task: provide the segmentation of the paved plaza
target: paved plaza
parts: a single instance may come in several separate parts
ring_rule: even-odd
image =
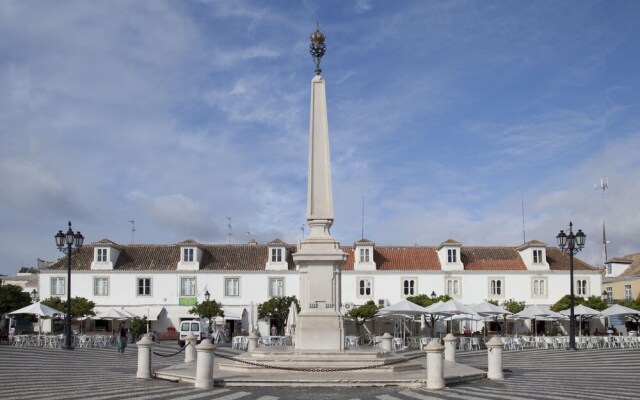
[[[640,349],[588,349],[577,351],[536,349],[504,352],[504,368],[508,370],[504,381],[482,380],[452,385],[442,392],[393,387],[371,388],[288,388],[280,387],[216,388],[212,390],[195,389],[192,385],[159,380],[139,380],[135,378],[137,355],[136,345],[129,346],[125,355],[119,356],[114,348],[77,349],[72,351],[26,347],[20,348],[0,345],[0,399],[43,399],[52,400],[85,399],[105,400],[110,399],[245,399],[249,400],[306,399],[377,399],[381,400],[436,399],[504,399],[515,400],[543,399],[547,400],[572,399],[637,399],[640,393]],[[487,351],[459,353],[458,361],[486,370]],[[182,353],[173,357],[154,357],[154,369],[182,363],[184,357]],[[178,350],[176,343],[165,342],[155,347],[157,352],[168,354]],[[231,355],[235,350],[221,347],[220,352]]]

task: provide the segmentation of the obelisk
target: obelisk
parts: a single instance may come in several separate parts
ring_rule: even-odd
[[[318,28],[311,36],[310,52],[316,64],[315,75],[312,80],[311,88],[307,213],[307,224],[310,228],[310,234],[303,239],[297,252],[292,257],[300,272],[300,304],[301,310],[296,325],[295,343],[296,351],[344,351],[344,328],[342,316],[340,312],[341,298],[340,290],[341,268],[347,256],[340,248],[338,241],[331,236],[330,229],[334,219],[325,86],[325,82],[321,74],[320,61],[326,50],[325,43],[325,36]]]

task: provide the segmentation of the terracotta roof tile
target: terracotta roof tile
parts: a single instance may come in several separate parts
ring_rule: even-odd
[[[631,276],[640,275],[640,253],[637,253],[625,256],[623,258],[631,261],[630,265],[618,276],[627,277]]]
[[[551,270],[561,271],[564,270],[568,271],[570,268],[570,260],[569,255],[563,252],[557,247],[546,247],[546,251],[547,261],[549,264]],[[585,262],[574,256],[574,270],[581,271],[598,271],[598,269],[591,266]]]
[[[375,247],[373,256],[378,270],[440,270],[440,265],[437,253],[433,247],[420,247],[410,246],[408,247]],[[355,257],[353,249],[349,247],[342,247],[343,251],[349,255],[342,270],[352,270],[355,262]]]
[[[516,248],[510,247],[461,247],[461,260],[464,266],[465,270],[526,270],[526,267]]]
[[[224,244],[226,245],[198,245],[203,252],[200,264],[200,270],[234,270],[238,271],[259,270],[264,270],[268,255],[268,245]],[[113,270],[133,271],[146,270],[176,270],[180,257],[180,245],[151,245],[136,244],[122,246]],[[72,270],[89,270],[94,256],[93,250],[95,246],[84,246],[80,251],[72,256]],[[63,257],[44,270],[67,270],[67,258]],[[287,251],[287,262],[290,270],[295,270],[292,254],[297,248],[293,245],[286,245]]]

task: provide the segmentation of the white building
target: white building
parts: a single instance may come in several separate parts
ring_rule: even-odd
[[[251,305],[256,306],[274,296],[299,296],[300,277],[292,258],[298,246],[275,240],[266,244],[201,244],[191,240],[169,245],[120,245],[105,239],[83,247],[72,259],[72,297],[78,296],[90,299],[102,310],[112,307],[125,309],[150,320],[152,330],[164,332],[171,327],[177,327],[180,320],[194,318],[187,311],[197,301],[203,301],[205,291],[223,306],[227,320],[239,320],[227,327],[233,330],[249,330],[249,326],[243,326],[238,322],[252,312]],[[569,257],[558,249],[537,241],[531,241],[519,246],[472,247],[450,239],[435,247],[410,246],[404,247],[376,246],[374,242],[363,239],[349,247],[341,246],[348,257],[341,274],[342,303],[349,308],[373,300],[380,305],[390,305],[409,296],[421,294],[447,294],[465,304],[479,303],[484,299],[501,301],[511,299],[549,306],[569,292]],[[66,299],[66,276],[67,261],[65,257],[40,272],[40,299],[58,295]],[[601,271],[574,257],[575,295],[585,297],[601,294]],[[266,332],[269,322],[265,320],[261,329]],[[103,322],[99,327],[111,328]]]

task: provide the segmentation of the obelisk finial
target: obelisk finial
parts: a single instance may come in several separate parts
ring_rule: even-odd
[[[314,60],[316,67],[315,69],[316,75],[320,75],[322,71],[320,67],[321,58],[323,57],[326,51],[326,46],[324,42],[326,37],[322,32],[319,26],[318,22],[316,31],[311,34],[310,37],[311,44],[309,50]]]

